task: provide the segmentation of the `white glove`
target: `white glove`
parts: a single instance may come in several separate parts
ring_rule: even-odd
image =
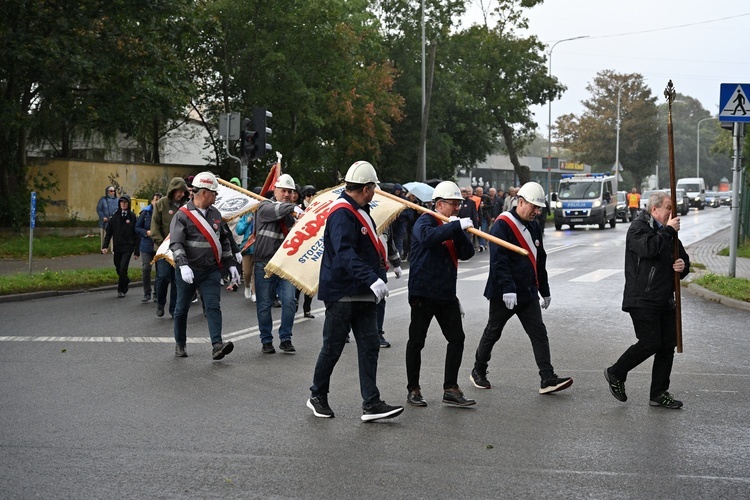
[[[504,294],[503,295],[503,300],[505,304],[508,309],[513,309],[517,304],[517,294],[515,293],[506,293]]]
[[[236,267],[232,265],[229,269],[230,271],[231,283],[239,285],[240,281],[240,275]]]
[[[460,221],[461,229],[464,230],[474,227],[472,222],[470,218],[461,218]]]
[[[181,276],[184,282],[189,283],[187,284],[192,284],[194,280],[194,274],[191,268],[187,265],[181,265],[180,268]]]
[[[464,318],[465,316],[465,312],[459,299],[458,301],[459,309],[461,317]]]
[[[454,215],[449,217],[449,222],[451,222],[459,220],[460,219],[456,216]]]
[[[390,294],[386,284],[382,279],[378,278],[370,287],[375,295],[376,299],[376,303],[378,303]]]
[[[301,207],[297,206],[294,207],[294,212],[299,216],[303,215],[306,212]]]
[[[543,309],[547,309],[549,306],[551,302],[551,297],[549,296],[547,297],[543,297],[542,300],[541,308]]]
[[[402,268],[399,266],[398,266],[394,268],[394,270],[395,278],[398,279],[402,276],[403,272],[402,273]]]
[[[238,264],[241,264],[243,259],[242,253],[241,252],[237,252],[234,256]]]

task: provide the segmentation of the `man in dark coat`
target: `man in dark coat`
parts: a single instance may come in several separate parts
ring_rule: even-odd
[[[119,209],[112,214],[106,229],[105,239],[102,243],[101,254],[107,254],[109,242],[113,242],[114,265],[118,275],[118,298],[124,298],[128,291],[129,283],[128,271],[130,259],[134,252],[136,260],[140,257],[139,238],[135,228],[137,220],[135,213],[130,208],[131,201],[129,195],[124,195],[119,198]]]

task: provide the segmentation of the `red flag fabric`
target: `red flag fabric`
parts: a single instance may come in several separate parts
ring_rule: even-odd
[[[280,162],[276,162],[271,168],[268,174],[260,193],[261,196],[266,196],[266,192],[273,190],[276,182],[278,178],[281,174],[281,167]]]

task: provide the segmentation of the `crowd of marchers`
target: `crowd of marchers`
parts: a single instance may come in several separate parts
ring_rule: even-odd
[[[573,378],[557,376],[552,364],[548,336],[542,312],[552,304],[540,218],[547,206],[543,186],[531,181],[507,192],[460,187],[449,180],[438,183],[429,202],[421,204],[399,184],[393,184],[392,194],[413,203],[380,235],[369,209],[380,180],[374,167],[364,160],[352,164],[344,179],[345,189],[331,206],[324,231],[318,297],[325,305],[321,349],[314,369],[307,405],[316,417],[329,418],[335,416],[329,402],[330,378],[345,345],[353,334],[358,352],[363,422],[391,418],[403,413],[404,407],[386,404],[375,382],[380,349],[390,347],[383,332],[389,264],[396,279],[402,277],[401,261],[409,259],[408,300],[411,312],[405,351],[407,404],[416,407],[428,406],[420,384],[421,356],[431,321],[436,318],[446,342],[442,404],[469,408],[477,403],[459,387],[458,380],[464,348],[463,309],[456,290],[459,261],[469,260],[478,252],[489,251],[490,270],[483,294],[489,303],[488,319],[476,351],[468,379],[476,389],[492,389],[487,373],[492,351],[508,321],[516,315],[529,338],[540,378],[539,394],[549,395],[572,386]],[[154,300],[158,318],[168,310],[173,319],[175,357],[186,358],[187,318],[190,307],[200,301],[207,323],[213,361],[221,360],[235,349],[233,343],[222,339],[221,289],[237,290],[244,281],[245,297],[255,302],[262,353],[275,354],[272,308],[281,307],[281,319],[277,333],[279,350],[290,355],[297,351],[291,341],[301,293],[287,280],[264,270],[316,193],[313,186],[300,187],[289,174],[280,175],[255,211],[243,216],[232,231],[214,205],[219,185],[215,174],[204,172],[188,179],[172,178],[166,194],[156,193],[137,218],[126,195],[118,197],[110,185],[99,203],[102,253],[112,252],[118,276],[118,298],[126,297],[129,284],[127,269],[132,257],[142,259],[144,303]],[[659,192],[649,197],[647,209],[631,224],[626,239],[624,309],[632,318],[637,340],[604,374],[610,393],[620,401],[626,401],[625,382],[628,372],[650,357],[655,356],[649,405],[677,409],[683,405],[668,392],[675,344],[674,274],[687,275],[690,261],[677,237],[681,220],[672,216],[671,198]],[[173,260],[156,259],[156,280],[152,290],[151,273],[154,252],[168,236]],[[310,309],[312,296],[303,297],[304,317],[314,318]],[[675,242],[680,246],[679,259],[671,256]]]

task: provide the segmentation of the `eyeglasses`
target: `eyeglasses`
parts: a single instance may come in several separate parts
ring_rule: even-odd
[[[439,200],[442,201],[442,202],[450,205],[453,207],[459,207],[461,204],[461,202],[457,201],[451,201],[443,199],[444,200]]]

